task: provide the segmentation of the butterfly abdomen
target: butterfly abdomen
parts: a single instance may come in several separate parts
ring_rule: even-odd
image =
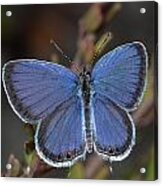
[[[86,148],[88,153],[91,153],[93,149],[93,133],[92,126],[90,120],[90,112],[89,103],[86,107],[85,105],[85,122],[86,120],[85,124],[86,130],[85,129],[86,133]]]
[[[87,152],[90,153],[93,151],[93,138],[91,137],[93,137],[92,133],[92,129],[88,128],[90,129],[86,128],[86,144]]]

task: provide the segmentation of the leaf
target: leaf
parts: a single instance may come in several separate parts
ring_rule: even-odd
[[[146,175],[146,180],[155,180],[156,178],[156,173],[157,169],[156,171],[155,158],[155,153],[153,148],[152,148],[149,160],[147,165],[147,169],[145,170],[147,170]]]
[[[71,168],[68,176],[69,179],[83,179],[85,174],[84,167],[81,163],[76,163],[72,168],[72,170]]]
[[[94,179],[105,179],[109,177],[110,171],[108,167],[105,166],[101,168],[95,176]]]
[[[93,59],[92,59],[91,63],[94,63],[95,59],[101,55],[101,54],[108,44],[112,39],[112,37],[113,37],[111,32],[106,32],[108,33],[103,34],[100,39],[96,42],[95,46]]]

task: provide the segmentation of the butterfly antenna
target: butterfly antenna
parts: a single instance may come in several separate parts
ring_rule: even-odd
[[[63,51],[56,42],[52,39],[50,40],[50,44],[51,44],[56,48],[58,52],[60,52],[63,57],[70,62],[72,62],[71,58],[64,53]]]

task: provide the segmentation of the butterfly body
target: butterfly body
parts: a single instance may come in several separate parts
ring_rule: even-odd
[[[38,154],[47,164],[56,167],[68,167],[72,165],[79,159],[85,159],[86,153],[96,152],[104,159],[111,161],[120,161],[126,158],[130,153],[135,143],[135,125],[129,112],[136,109],[142,99],[146,84],[147,70],[147,55],[145,46],[139,42],[132,42],[120,46],[103,56],[95,65],[91,71],[84,68],[79,76],[63,66],[42,60],[32,59],[23,59],[8,62],[3,68],[3,83],[9,103],[15,112],[24,122],[37,125],[35,136],[35,147]]]
[[[84,104],[84,110],[85,124],[86,140],[86,146],[87,152],[91,153],[93,149],[93,133],[91,120],[90,115],[91,115],[90,112],[91,112],[90,108],[90,104],[91,100],[90,101],[91,95],[91,86],[90,82],[91,80],[91,76],[90,72],[85,69],[87,68],[83,68],[83,69],[80,75],[79,74],[80,79],[81,89],[83,102]]]

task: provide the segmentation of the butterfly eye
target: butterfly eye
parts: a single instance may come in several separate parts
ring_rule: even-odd
[[[85,75],[87,80],[90,81],[91,77],[91,76],[90,72],[86,72]]]
[[[86,71],[86,76],[89,76],[90,78],[91,75],[89,71],[87,73]]]

